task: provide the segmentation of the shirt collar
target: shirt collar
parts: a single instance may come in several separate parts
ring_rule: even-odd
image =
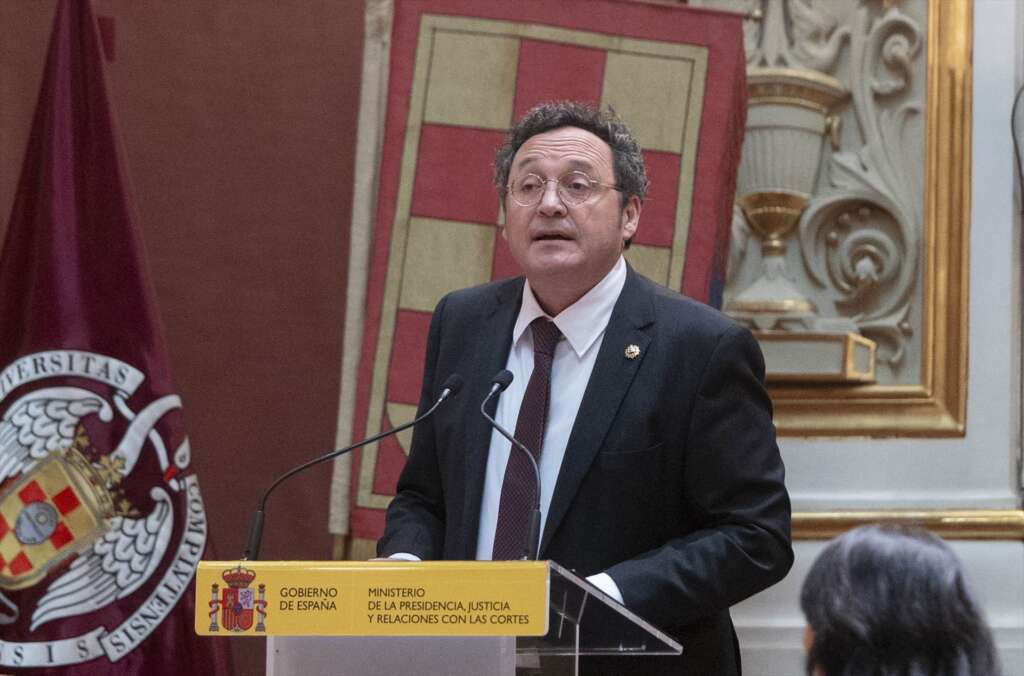
[[[529,281],[524,284],[522,301],[520,311],[513,329],[513,345],[518,342],[530,324],[538,317],[546,317],[552,320],[567,340],[578,357],[582,357],[605,330],[615,304],[624,286],[626,277],[626,263],[621,255],[616,263],[607,275],[578,300],[553,318],[549,317],[540,306],[533,293]]]

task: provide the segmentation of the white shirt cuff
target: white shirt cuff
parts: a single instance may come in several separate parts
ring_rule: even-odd
[[[418,561],[423,560],[419,557],[410,553],[401,552],[397,552],[386,558],[390,559],[415,562]]]
[[[587,577],[586,580],[607,595],[615,600],[620,604],[624,604],[623,598],[617,585],[611,577],[606,573],[603,572]]]

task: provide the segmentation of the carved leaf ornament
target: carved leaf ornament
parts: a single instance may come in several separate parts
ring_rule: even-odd
[[[846,109],[833,111],[853,123],[841,135],[837,125],[831,129],[833,151],[827,154],[813,194],[797,228],[803,272],[793,270],[816,296],[820,315],[850,320],[863,335],[879,342],[879,360],[887,364],[897,381],[915,331],[914,313],[922,253],[924,160],[906,149],[919,147],[923,96],[911,88],[914,69],[923,53],[924,34],[919,22],[902,11],[898,3],[861,0],[706,0],[698,4],[747,12],[749,18],[744,24],[748,68],[781,67],[818,71],[838,78],[851,94]],[[738,209],[733,222],[733,249],[730,256],[730,282],[740,279],[735,268],[751,264],[745,250],[758,245]]]

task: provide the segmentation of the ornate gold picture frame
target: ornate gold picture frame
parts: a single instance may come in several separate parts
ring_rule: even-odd
[[[924,214],[921,379],[917,385],[865,385],[855,386],[776,384],[769,387],[775,406],[775,419],[780,436],[958,437],[965,434],[968,349],[968,298],[971,143],[971,111],[973,3],[969,0],[929,2],[928,20]]]

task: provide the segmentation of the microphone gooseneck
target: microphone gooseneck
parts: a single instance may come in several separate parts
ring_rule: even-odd
[[[540,496],[541,490],[541,479],[538,465],[536,459],[526,446],[519,441],[486,412],[486,405],[494,395],[504,391],[513,382],[513,375],[508,369],[504,369],[492,378],[492,387],[480,406],[480,411],[490,424],[516,448],[522,451],[528,457],[534,472],[536,485],[534,509],[531,511],[527,541],[523,559],[528,560],[537,560],[539,549],[541,514]]]
[[[274,481],[261,497],[251,523],[246,549],[242,560],[258,560],[265,517],[265,508],[267,500],[276,487],[291,477],[309,468],[345,454],[372,442],[412,427],[432,415],[444,402],[458,394],[464,383],[462,377],[457,374],[452,374],[443,383],[437,400],[426,412],[409,422],[373,436],[341,449],[334,450],[293,468]]]

